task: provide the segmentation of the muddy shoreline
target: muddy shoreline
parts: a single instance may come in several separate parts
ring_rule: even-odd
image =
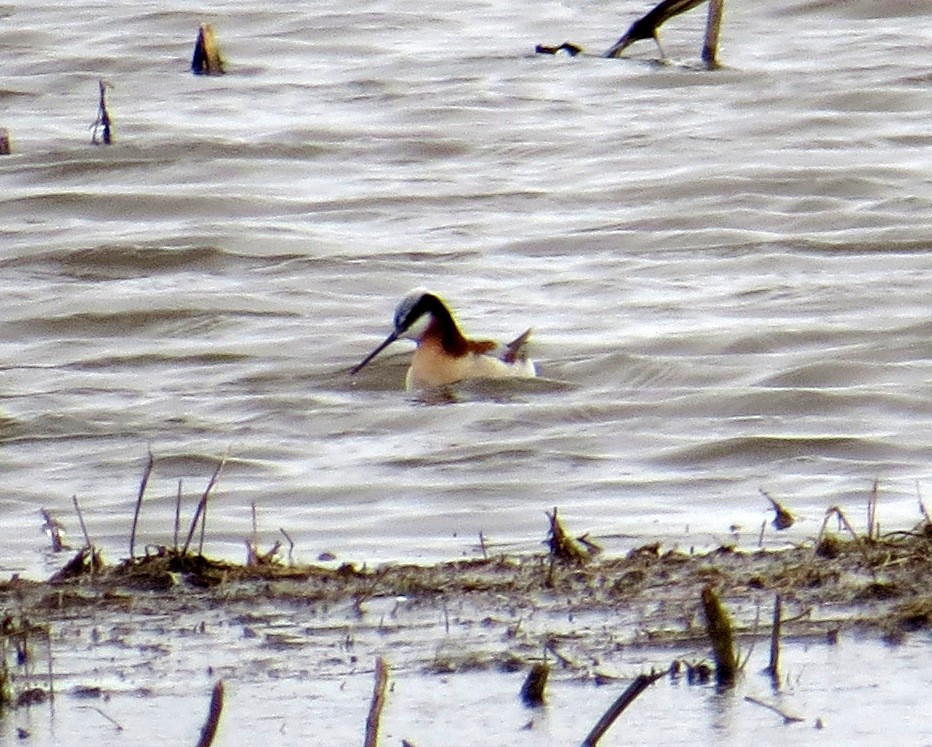
[[[694,665],[710,658],[700,601],[703,587],[713,586],[731,614],[739,644],[744,650],[769,636],[774,597],[783,598],[783,638],[787,645],[806,640],[832,645],[841,636],[853,634],[896,645],[932,628],[932,527],[925,525],[874,539],[829,534],[810,544],[778,551],[726,548],[694,554],[647,545],[620,557],[498,556],[430,565],[291,567],[274,563],[243,566],[167,550],[110,566],[95,565],[88,551],[75,557],[68,570],[45,582],[14,579],[0,585],[0,608],[5,619],[7,685],[15,722],[20,711],[41,709],[52,689],[73,704],[89,697],[109,707],[121,694],[158,700],[195,690],[199,705],[188,721],[204,718],[208,683],[222,679],[234,688],[273,679],[288,682],[329,682],[360,676],[369,684],[375,659],[386,657],[393,676],[422,681],[484,673],[511,675],[509,699],[518,697],[513,677],[523,677],[533,664],[544,660],[552,666],[551,681],[603,685],[633,676],[630,667],[619,663],[624,655],[663,669],[684,652]],[[29,630],[27,664],[17,660],[17,630]]]

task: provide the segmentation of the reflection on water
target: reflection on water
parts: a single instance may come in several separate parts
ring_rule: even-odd
[[[7,59],[0,95],[15,154],[0,159],[0,359],[0,512],[7,528],[0,561],[7,571],[42,565],[39,507],[51,509],[78,536],[70,496],[78,495],[93,538],[113,555],[125,554],[130,518],[148,448],[158,459],[138,531],[144,542],[170,542],[179,479],[190,511],[222,453],[231,453],[209,517],[208,549],[240,559],[254,501],[267,540],[285,528],[305,561],[328,549],[342,559],[439,558],[474,552],[479,532],[505,549],[535,549],[546,528],[542,512],[558,504],[569,525],[619,549],[657,537],[682,546],[733,538],[754,543],[769,510],[758,489],[771,492],[802,516],[789,539],[812,537],[827,506],[838,503],[860,517],[874,479],[881,480],[881,521],[899,526],[917,519],[916,495],[928,489],[932,202],[928,72],[915,66],[924,57],[929,7],[899,2],[735,4],[727,9],[720,72],[694,68],[705,13],[687,13],[663,31],[668,52],[686,64],[654,65],[652,45],[635,46],[629,60],[535,57],[534,43],[567,39],[600,50],[620,34],[640,9],[488,2],[453,6],[430,0],[382,7],[356,2],[298,7],[213,5],[211,17],[126,2],[105,6],[43,2],[10,6],[0,20]],[[346,371],[380,340],[398,297],[421,284],[450,300],[466,332],[503,339],[529,325],[543,381],[465,388],[443,404],[402,391],[406,352],[380,358],[355,380]],[[213,22],[230,68],[223,78],[192,77],[186,70],[198,23]],[[100,77],[109,81],[116,143],[107,149],[88,145]]]

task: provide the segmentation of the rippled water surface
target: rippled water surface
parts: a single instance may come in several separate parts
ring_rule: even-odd
[[[906,0],[731,2],[726,9],[720,71],[697,67],[705,11],[695,10],[665,25],[662,38],[674,64],[658,65],[653,44],[638,43],[623,60],[534,56],[534,44],[571,40],[599,53],[648,5],[555,1],[233,3],[216,0],[193,12],[184,3],[30,1],[0,5],[0,125],[10,130],[13,154],[0,158],[0,492],[0,563],[6,572],[45,569],[39,508],[51,510],[80,542],[71,498],[78,496],[91,537],[113,557],[126,556],[133,506],[149,448],[156,459],[136,544],[171,542],[179,479],[184,496],[184,527],[220,456],[230,454],[208,510],[207,550],[239,560],[256,504],[261,545],[290,535],[300,561],[330,550],[341,560],[434,559],[475,553],[480,531],[493,548],[536,549],[546,530],[544,511],[558,505],[568,526],[615,550],[658,538],[684,546],[737,537],[752,545],[769,513],[761,488],[782,500],[801,516],[789,540],[814,536],[827,506],[840,503],[860,525],[872,482],[879,479],[881,524],[902,527],[918,520],[917,495],[930,490],[932,239],[932,5]],[[462,387],[453,403],[407,394],[402,385],[410,350],[401,342],[354,379],[346,372],[386,335],[397,300],[418,284],[447,298],[467,333],[507,339],[531,325],[541,381]],[[224,77],[194,77],[187,67],[200,21],[213,22],[230,70]],[[99,77],[108,80],[117,141],[110,148],[89,145]]]

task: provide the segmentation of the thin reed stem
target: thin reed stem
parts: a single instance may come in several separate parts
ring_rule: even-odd
[[[148,460],[140,483],[133,517],[130,536],[129,557],[131,560],[135,557],[134,552],[135,541],[138,521],[141,510],[141,506],[146,488],[154,466],[154,457],[150,448],[148,452]]]
[[[224,454],[217,466],[204,492],[199,501],[192,520],[186,540],[182,548],[182,554],[187,554],[191,541],[196,530],[200,519],[205,514],[208,499],[211,492],[218,479],[227,459],[227,454]],[[203,548],[203,543],[204,525],[201,523],[201,552]]]

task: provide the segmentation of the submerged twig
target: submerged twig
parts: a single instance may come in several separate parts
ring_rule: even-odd
[[[872,564],[866,548],[861,542],[855,530],[839,506],[835,505],[826,510],[825,516],[816,542],[814,551],[816,555],[823,554],[827,554],[826,544],[824,535],[828,522],[833,515],[836,516],[839,522],[850,534],[855,545],[860,553],[866,569],[876,578],[876,571]]]
[[[670,671],[670,669],[659,672],[653,672],[648,675],[640,674],[616,700],[603,715],[583,741],[581,747],[594,747],[605,733],[626,708],[648,687]]]
[[[208,717],[201,730],[200,738],[196,747],[210,747],[214,739],[222,713],[224,697],[224,686],[222,680],[218,680],[213,689],[209,708]]]
[[[364,747],[377,747],[379,724],[382,710],[384,706],[388,675],[388,668],[384,659],[380,657],[376,660],[375,671],[375,681],[372,699],[366,721],[366,727]]]
[[[834,515],[838,518],[839,524],[845,528],[851,535],[853,540],[857,541],[859,538],[856,532],[839,506],[835,505],[830,507],[826,510],[825,516],[817,539],[816,546],[822,541],[827,524],[830,518]]]
[[[124,727],[120,723],[110,716],[100,708],[96,706],[81,706],[85,708],[95,711],[112,724],[118,732],[123,731]]]
[[[364,614],[363,605],[367,600],[374,596],[378,586],[393,568],[389,565],[384,567],[376,572],[370,583],[365,588],[354,595],[353,608],[355,614],[360,618]]]
[[[131,561],[134,557],[134,549],[138,519],[140,514],[143,499],[146,488],[154,466],[154,457],[150,448],[148,454],[148,458],[139,487],[131,528],[129,551],[129,557]]]
[[[279,529],[280,533],[284,536],[289,545],[288,550],[288,563],[289,567],[294,567],[294,559],[293,555],[295,544],[293,540],[285,530],[285,529],[280,527]]]
[[[785,724],[801,722],[805,720],[800,717],[790,715],[775,706],[764,702],[752,696],[745,696],[745,700],[765,708],[777,714],[783,718]]]
[[[246,567],[254,567],[274,565],[278,565],[277,556],[281,548],[281,541],[276,541],[270,549],[264,553],[260,552],[257,546],[248,540],[243,540],[247,550],[247,556]]]

